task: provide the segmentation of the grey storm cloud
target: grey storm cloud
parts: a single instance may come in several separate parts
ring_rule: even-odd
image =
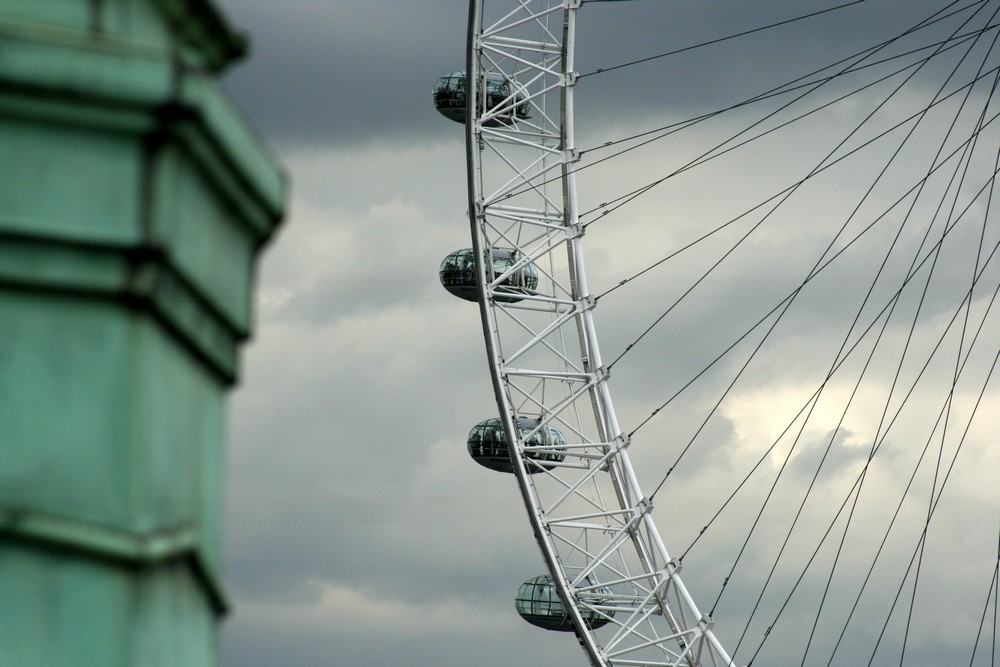
[[[464,450],[469,427],[496,412],[477,307],[449,296],[436,282],[442,257],[469,244],[463,128],[434,112],[430,93],[437,77],[463,67],[467,3],[462,0],[220,0],[231,22],[251,35],[251,56],[224,77],[224,84],[280,155],[291,175],[291,216],[260,265],[256,334],[244,355],[242,384],[233,397],[229,462],[226,578],[235,607],[221,638],[226,667],[581,665],[585,660],[574,639],[523,624],[512,607],[516,586],[544,570],[513,478],[475,465]],[[895,295],[881,286],[862,309],[858,295],[872,279],[902,215],[897,208],[803,290],[761,351],[751,355],[772,321],[752,328],[795,289],[832,244],[837,249],[892,205],[886,194],[861,200],[886,151],[805,187],[782,209],[637,342],[639,338],[754,221],[750,218],[617,289],[617,284],[757,204],[819,161],[877,102],[861,94],[794,128],[678,176],[588,228],[588,277],[601,298],[596,313],[606,359],[633,348],[614,367],[612,385],[623,425],[637,431],[632,451],[644,489],[663,485],[654,502],[672,553],[685,553],[685,582],[701,600],[721,599],[715,614],[720,634],[737,639],[759,592],[827,444],[832,444],[818,484],[789,543],[797,557],[777,573],[743,646],[760,641],[826,525],[835,525],[802,588],[822,591],[838,540],[846,544],[837,577],[864,571],[900,500],[899,482],[912,476],[917,502],[905,502],[864,599],[886,602],[860,623],[881,623],[907,560],[954,450],[934,440],[920,463],[930,425],[946,409],[958,425],[989,375],[990,359],[978,352],[962,370],[952,408],[947,390],[921,393],[932,377],[955,375],[991,302],[985,287],[974,292],[968,326],[958,303],[976,263],[926,282],[929,268],[917,273],[883,331],[879,312]],[[585,76],[578,87],[578,137],[597,159],[602,143],[720,109],[887,39],[948,3],[925,0],[870,0],[762,32],[623,68],[610,68],[843,4],[826,0],[738,1],[586,2],[580,12],[578,68]],[[953,599],[984,600],[996,548],[994,483],[1000,411],[993,410],[966,436],[971,454],[958,457],[935,521],[928,557],[954,563],[943,575],[955,597],[938,597],[937,631],[914,640],[911,666],[967,661],[977,618]],[[581,205],[586,211],[665,176],[760,117],[754,106],[580,172]],[[892,424],[857,501],[867,517],[845,534],[836,514],[863,466],[882,415],[879,402],[909,335],[908,356],[929,359],[937,340],[964,341],[960,354],[934,356],[923,379],[909,366],[897,381],[916,395]],[[940,262],[977,255],[984,264],[996,232],[982,242],[973,221],[985,214],[981,200],[943,246]],[[826,377],[840,345],[853,344],[869,323],[873,329],[829,382],[789,457],[797,416]],[[859,369],[870,356],[874,386],[841,412]],[[780,644],[769,665],[799,664],[803,649],[795,640]],[[786,456],[789,461],[758,531],[748,532]],[[784,618],[812,617],[811,597],[795,595]],[[830,225],[860,209],[846,236],[835,238]],[[927,252],[917,234],[903,238],[908,258]],[[840,620],[850,611],[839,597],[821,617]],[[911,335],[906,322],[919,308],[928,321]],[[1000,336],[994,317],[977,336],[984,342]],[[729,396],[707,417],[720,394],[746,363]],[[845,595],[857,595],[855,577],[834,582]],[[750,330],[751,334],[701,376],[702,369]],[[914,175],[889,173],[885,181],[909,187]],[[897,280],[910,266],[902,260],[885,268]],[[843,665],[868,661],[845,648]],[[995,284],[997,272],[989,264],[982,284]]]
[[[252,47],[249,63],[236,66],[225,81],[270,139],[280,145],[355,144],[369,139],[397,143],[441,136],[440,119],[430,108],[430,92],[437,77],[464,67],[467,3],[462,0],[331,0],[290,0],[279,7],[263,0],[222,0],[232,22],[250,34]],[[738,101],[799,75],[802,62],[830,63],[894,35],[900,26],[914,25],[926,16],[933,2],[884,1],[873,5],[866,3],[801,21],[813,29],[804,35],[790,26],[774,40],[773,31],[721,43],[714,49],[697,49],[595,78],[593,94],[581,93],[581,111],[631,115],[670,107],[690,112]],[[752,3],[636,0],[627,6],[595,2],[580,25],[579,71],[583,74],[657,56],[836,6],[823,0]]]

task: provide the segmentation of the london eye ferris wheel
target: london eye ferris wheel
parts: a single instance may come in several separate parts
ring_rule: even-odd
[[[470,0],[466,67],[442,77],[433,91],[435,107],[465,127],[471,244],[444,257],[439,272],[442,285],[455,296],[478,304],[497,412],[470,428],[467,451],[479,465],[515,478],[546,572],[521,584],[515,599],[517,612],[530,623],[549,630],[572,632],[594,667],[751,665],[781,622],[804,648],[801,663],[835,664],[841,644],[860,625],[872,640],[871,660],[895,640],[882,640],[901,608],[909,630],[925,551],[928,532],[960,453],[975,460],[978,435],[996,428],[996,390],[990,386],[1000,327],[992,300],[1000,281],[993,250],[1000,243],[990,204],[998,163],[995,89],[999,80],[996,9],[983,2],[938,3],[919,24],[901,27],[898,37],[729,108],[767,107],[758,120],[709,151],[583,211],[577,178],[596,149],[577,145],[575,94],[583,82],[576,63],[577,21],[588,9],[582,0]],[[681,389],[718,369],[726,355],[742,355],[690,435],[673,446],[672,463],[645,487],[633,461],[647,445],[639,432],[674,400],[653,401],[648,418],[624,425],[613,400],[612,367],[752,237],[774,246],[765,231],[781,206],[838,169],[855,176],[850,159],[875,162],[867,148],[888,141],[886,166],[856,179],[866,185],[843,213],[832,213],[826,245],[803,263],[797,279],[713,357]],[[667,179],[801,121],[805,123],[860,95],[869,105],[828,153],[745,213],[699,231],[696,241],[733,234],[675,301],[644,306],[646,319],[620,355],[607,357],[598,341],[599,300],[675,256],[675,248],[608,287],[590,285],[585,262],[590,229]],[[703,502],[691,496],[664,501],[661,493],[677,464],[702,444],[707,425],[766,345],[777,326],[808,327],[809,319],[794,314],[811,291],[856,294],[852,318],[787,418],[751,456],[708,511],[701,531],[671,552],[661,530]],[[843,553],[883,459],[896,476],[894,445],[904,439],[926,438],[913,448],[912,475],[891,503],[878,499],[877,530],[867,574],[840,585],[843,570],[859,568]],[[688,553],[707,530],[727,531],[717,519],[740,504],[744,516],[725,567],[718,568],[718,590],[703,601],[689,591],[682,574]],[[717,637],[718,602],[755,539],[771,540],[773,564],[745,618]],[[908,504],[924,508],[912,534],[919,559],[910,556],[882,628],[856,610],[872,590],[890,547],[913,512]],[[822,416],[835,425],[802,490],[782,490],[789,471],[806,459],[801,438]],[[815,491],[839,450],[850,437],[862,440],[841,492]],[[793,599],[809,569],[818,570],[822,600],[799,619]],[[711,118],[717,112],[629,136],[620,145],[631,148]],[[920,396],[936,364],[947,366],[950,385],[922,402]],[[760,518],[775,504],[786,504],[780,530],[760,539]],[[856,287],[842,257],[864,252],[865,278]],[[909,114],[897,102],[909,84],[929,93]],[[914,163],[915,144],[928,156],[912,179],[893,165]],[[765,590],[783,575],[788,583],[769,608]],[[996,599],[996,569],[981,587],[984,599]],[[819,626],[833,618],[832,641],[813,640]],[[971,638],[989,634],[985,607]],[[832,601],[837,587],[852,590],[841,604]],[[876,83],[890,86],[883,99],[871,93]],[[937,90],[919,78],[933,68]],[[983,501],[996,514],[1000,506],[992,496]],[[807,521],[813,532],[796,548]],[[903,40],[912,34],[922,39],[918,47]],[[915,491],[928,476],[927,491]]]

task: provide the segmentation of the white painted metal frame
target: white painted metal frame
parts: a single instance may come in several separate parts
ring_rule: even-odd
[[[636,665],[661,666],[720,666],[733,664],[713,633],[712,620],[699,611],[680,578],[678,564],[671,560],[653,521],[651,503],[643,496],[628,456],[629,442],[617,423],[594,325],[595,299],[589,295],[584,269],[581,228],[577,215],[574,167],[580,156],[574,145],[573,109],[575,20],[581,0],[470,0],[466,118],[470,217],[480,284],[480,310],[499,412],[511,447],[515,472],[540,550],[577,630],[578,639],[595,667]],[[532,433],[522,434],[516,425],[519,415],[538,418],[566,435],[565,460],[544,469],[525,455],[544,447],[525,445]],[[528,262],[534,263],[540,277],[537,289],[513,303],[501,284]],[[491,247],[515,249],[522,259],[504,274],[488,278],[485,258]],[[485,77],[500,73],[517,89],[493,108],[486,108]],[[594,611],[608,623],[590,630],[583,619]],[[526,100],[531,106],[529,118],[517,118],[513,109]]]

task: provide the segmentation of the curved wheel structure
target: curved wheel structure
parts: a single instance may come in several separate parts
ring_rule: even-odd
[[[577,217],[574,167],[580,156],[574,145],[574,33],[579,0],[470,0],[466,113],[469,207],[484,333],[500,417],[511,449],[512,463],[539,547],[580,642],[594,666],[657,665],[717,666],[733,664],[713,632],[713,620],[701,612],[689,594],[653,520],[653,507],[640,488],[628,453],[630,442],[618,425],[593,318],[596,301],[589,293],[584,265],[582,228]],[[562,458],[540,456],[550,446],[517,426],[528,417],[538,430],[551,426],[566,436],[558,448]],[[506,283],[531,264],[538,275],[538,285],[512,299]],[[513,250],[517,260],[499,275],[485,259],[497,248]],[[507,81],[505,99],[487,93],[487,82]]]

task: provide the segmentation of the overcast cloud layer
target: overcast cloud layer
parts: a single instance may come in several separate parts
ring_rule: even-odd
[[[244,354],[242,382],[233,399],[229,453],[226,581],[235,606],[222,635],[225,667],[580,666],[587,662],[571,635],[545,632],[524,623],[512,609],[518,584],[544,571],[512,477],[479,468],[464,451],[467,430],[495,410],[476,306],[450,297],[437,283],[437,265],[448,252],[468,245],[463,129],[434,112],[429,97],[436,77],[463,67],[467,2],[455,0],[220,0],[231,21],[252,36],[252,54],[224,82],[288,168],[291,184],[290,216],[260,266],[256,337]],[[780,470],[789,441],[766,453],[819,384],[854,315],[852,294],[862,293],[893,234],[878,228],[806,291],[748,377],[718,409],[657,499],[657,521],[674,553],[696,542],[685,562],[686,581],[706,607],[716,598],[774,476],[751,480],[714,530],[697,535],[753,466]],[[585,80],[578,89],[581,143],[589,146],[732,104],[902,31],[945,3],[928,0],[870,0],[823,17]],[[799,206],[754,237],[616,367],[612,385],[622,423],[634,428],[781,299],[821,255],[828,240],[820,231],[848,216],[881,164],[877,153],[796,194]],[[598,294],[789,184],[875,105],[862,95],[709,170],[681,176],[588,231],[588,271]],[[803,556],[773,576],[789,585],[863,467],[883,413],[875,395],[892,381],[893,359],[876,354],[868,393],[855,398],[849,420],[840,417],[868,349],[863,349],[835,376],[791,456],[775,506],[746,552],[715,613],[723,641],[735,646],[743,626],[726,625],[726,615],[744,618],[767,574],[800,497],[823,461],[811,511],[788,551]],[[989,587],[997,540],[997,391],[990,391],[951,480],[927,549],[929,586],[920,589],[921,629],[911,643],[906,665],[966,664]],[[579,69],[583,74],[833,6],[831,1],[719,2],[641,0],[585,4],[579,15]],[[837,571],[864,573],[924,444],[926,423],[941,407],[936,395],[915,399],[869,475],[858,509],[861,529],[849,534]],[[597,313],[606,356],[615,357],[691,283],[691,276],[748,228],[736,225],[714,246],[680,258],[603,299]],[[645,426],[634,456],[645,488],[655,487],[691,440],[740,359],[717,366]],[[749,116],[737,115],[639,151],[580,178],[585,209],[676,169]],[[921,311],[935,315],[908,343],[914,351],[929,350],[956,310],[963,285],[956,273],[954,287],[936,281]],[[898,582],[887,575],[906,566],[914,543],[902,539],[885,544],[887,566],[871,582],[872,619],[884,619]],[[771,653],[769,665],[798,664],[809,627],[794,628],[793,620],[813,607],[796,598],[782,620],[794,640]],[[920,529],[929,496],[903,510],[900,521]],[[913,484],[929,490],[948,461],[921,469]],[[954,403],[955,420],[978,399],[969,380]],[[904,344],[908,332],[901,314],[883,337]],[[855,232],[890,204],[881,201],[861,210]],[[879,291],[864,314],[871,321],[892,295]],[[959,255],[974,257],[977,237],[958,236]],[[984,382],[990,359],[977,357],[968,372]],[[981,336],[994,341],[1000,336],[995,316]],[[823,591],[823,575],[805,580],[803,589]],[[823,552],[817,571],[829,572],[834,553]],[[953,375],[955,360],[926,372]],[[898,308],[916,313],[916,297],[906,297]],[[747,644],[756,646],[766,627],[755,627]],[[764,330],[740,346],[744,359]],[[782,600],[763,602],[772,616]],[[875,663],[898,664],[898,652]]]

